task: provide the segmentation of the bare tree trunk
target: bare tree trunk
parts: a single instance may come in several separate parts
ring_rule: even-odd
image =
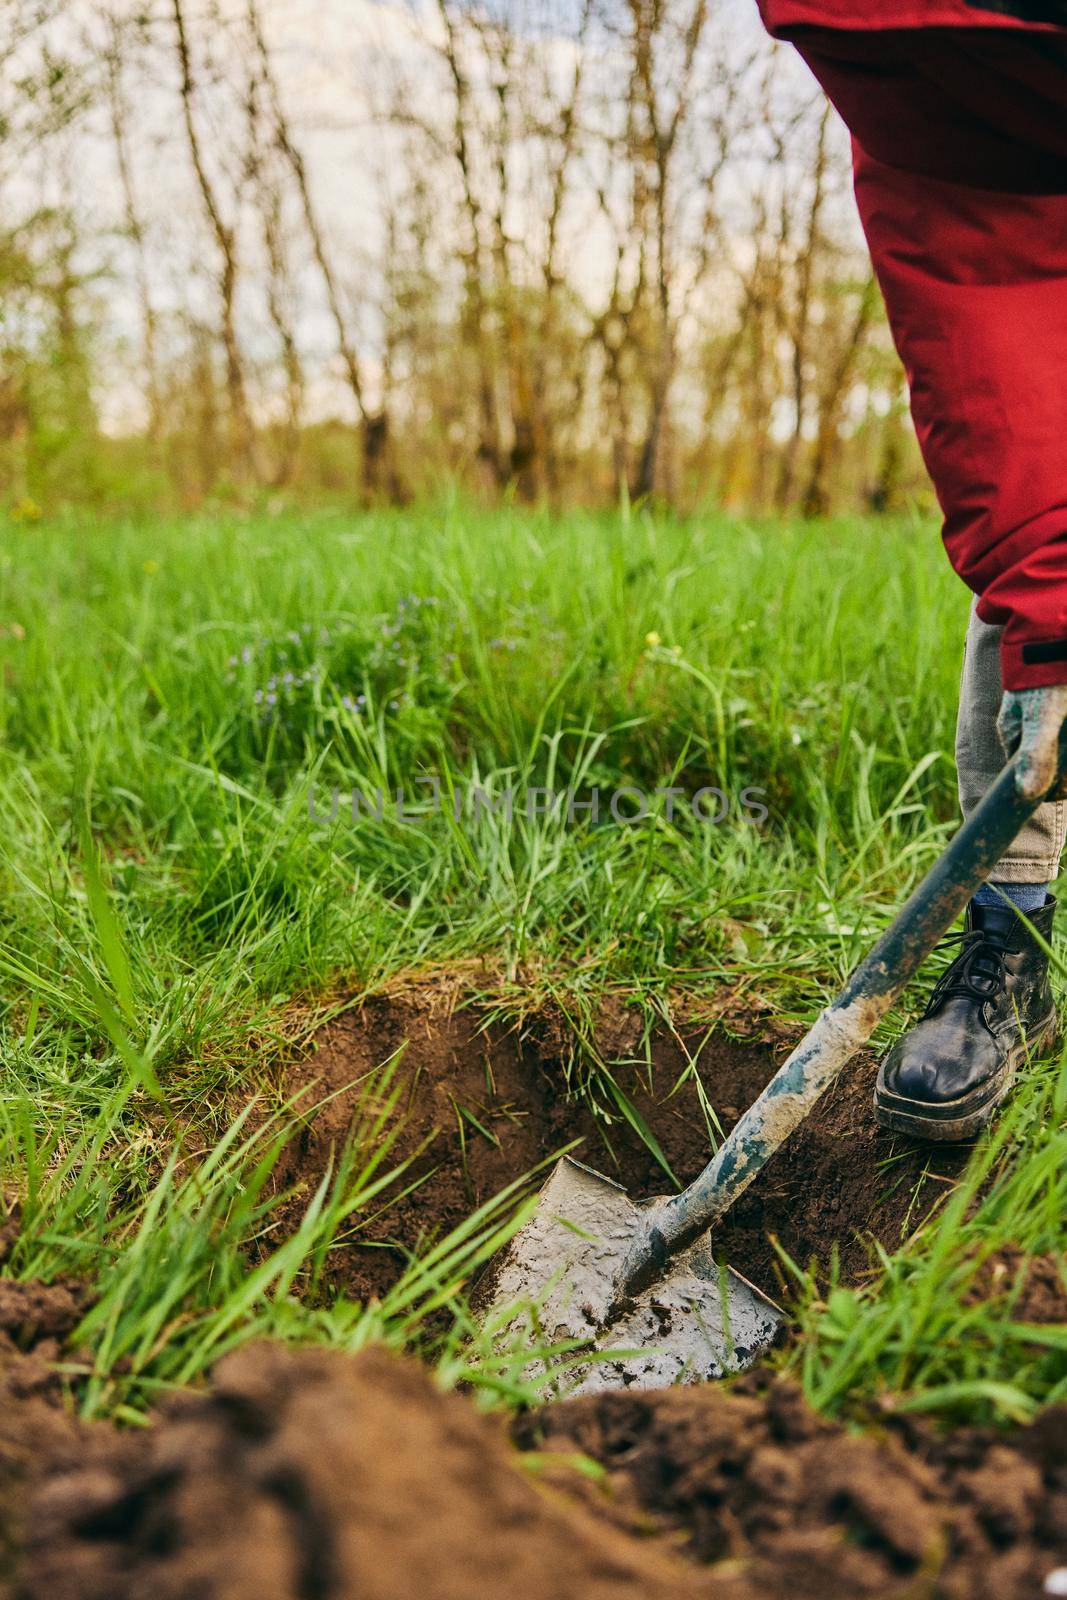
[[[824,515],[829,505],[829,475],[838,444],[838,432],[843,404],[854,367],[877,304],[877,291],[873,275],[866,281],[849,336],[844,345],[820,399],[819,426],[809,474],[802,498],[802,513],[808,517]]]
[[[505,487],[511,473],[502,437],[484,285],[482,207],[476,189],[468,125],[471,116],[468,85],[459,56],[459,47],[449,0],[437,0],[444,31],[443,55],[453,90],[452,145],[451,154],[460,174],[467,235],[463,258],[465,285],[463,319],[467,341],[473,348],[476,369],[480,434],[477,447],[478,457],[487,465],[497,486]]]
[[[497,114],[493,130],[496,194],[491,213],[492,247],[496,300],[500,308],[503,336],[503,352],[513,440],[508,455],[508,479],[516,485],[521,499],[532,502],[539,492],[541,470],[537,423],[533,413],[533,393],[527,361],[527,342],[512,275],[506,219],[510,188],[512,41],[505,25],[479,20],[476,24],[483,41],[483,48],[493,70]]]
[[[292,285],[285,239],[282,188],[272,167],[271,154],[263,151],[261,93],[264,83],[255,65],[250,72],[246,98],[248,140],[247,169],[259,211],[267,270],[266,297],[268,314],[278,340],[285,383],[285,419],[282,430],[280,454],[270,480],[276,488],[291,482],[298,454],[305,388],[304,373],[291,313]]]
[[[591,337],[600,346],[603,360],[603,388],[606,431],[610,437],[612,481],[616,493],[631,493],[630,470],[630,415],[627,397],[626,356],[632,345],[633,298],[627,304],[622,287],[623,261],[628,239],[619,236],[616,241],[612,283],[605,310],[592,321]],[[607,213],[606,197],[600,195],[602,208]]]
[[[195,83],[184,10],[182,0],[171,0],[180,73],[180,93],[184,125],[191,159],[204,208],[216,243],[220,262],[218,281],[222,340],[225,354],[226,382],[234,460],[242,476],[258,477],[251,417],[248,403],[243,360],[236,328],[235,303],[238,275],[236,228],[225,221],[216,192],[205,163],[204,153],[193,110]]]
[[[260,63],[263,81],[270,97],[277,144],[288,162],[295,181],[313,254],[324,286],[342,364],[357,413],[362,447],[363,488],[370,492],[398,489],[391,460],[389,418],[384,409],[372,410],[367,400],[360,361],[349,333],[346,315],[324,233],[312,199],[304,156],[293,137],[282,102],[256,0],[247,0],[248,23]]]
[[[673,197],[678,136],[690,106],[692,80],[708,16],[707,0],[696,0],[683,24],[677,13],[652,0],[628,0],[633,30],[631,85],[634,113],[630,123],[637,137],[632,157],[638,184],[638,212],[645,235],[644,251],[653,263],[653,341],[647,378],[648,413],[634,487],[635,495],[653,495],[661,483],[663,445],[668,430],[668,411],[676,358],[676,243],[671,234],[671,206]],[[660,77],[657,46],[665,37],[669,26],[682,55],[674,76],[674,105],[666,103]]]
[[[268,263],[267,301],[269,315],[279,341],[285,378],[286,410],[282,449],[273,477],[274,486],[282,487],[292,480],[299,450],[305,390],[303,366],[287,302],[288,266],[284,249],[279,189],[272,187],[266,198],[263,219],[264,240]]]
[[[805,418],[812,292],[817,257],[819,253],[819,231],[827,170],[827,137],[831,110],[827,103],[820,118],[811,177],[812,189],[804,240],[800,253],[795,307],[789,330],[792,349],[791,365],[793,416],[793,427],[781,459],[776,492],[776,504],[784,509],[792,499]],[[783,234],[787,231],[786,210],[783,204]],[[781,241],[784,256],[789,246],[784,236]]]
[[[209,493],[216,482],[224,460],[221,420],[219,415],[217,377],[215,366],[216,347],[207,328],[194,324],[191,330],[193,344],[192,365],[193,429],[201,495]]]
[[[883,425],[877,468],[874,480],[866,495],[867,510],[878,514],[882,514],[896,509],[898,505],[903,463],[902,433],[899,414],[895,410],[890,412]]]
[[[551,502],[558,501],[560,490],[560,468],[556,430],[549,416],[548,367],[556,348],[558,333],[558,305],[561,287],[558,259],[561,226],[578,136],[578,110],[587,55],[586,44],[594,0],[583,0],[576,40],[573,71],[567,96],[560,110],[557,134],[557,158],[553,168],[541,273],[542,299],[540,325],[536,334],[532,380],[533,411],[538,431],[537,448],[543,465],[544,485]]]

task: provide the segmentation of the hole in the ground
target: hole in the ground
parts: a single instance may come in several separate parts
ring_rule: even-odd
[[[314,1186],[349,1129],[360,1094],[354,1085],[402,1048],[394,1082],[399,1129],[388,1159],[394,1164],[419,1151],[401,1186],[422,1180],[351,1244],[331,1253],[331,1277],[338,1287],[360,1297],[383,1292],[399,1276],[407,1253],[459,1223],[477,1205],[574,1139],[581,1139],[580,1157],[624,1185],[635,1196],[669,1189],[663,1170],[637,1130],[620,1118],[604,1129],[587,1106],[569,1097],[554,1029],[483,1027],[477,1007],[435,1008],[432,992],[416,991],[376,997],[322,1029],[313,1052],[285,1070],[281,1086],[287,1096],[306,1088],[309,1100],[332,1096],[316,1111],[282,1161],[282,1182]],[[771,1236],[801,1266],[814,1259],[826,1266],[836,1245],[845,1281],[855,1281],[870,1264],[865,1234],[894,1249],[915,1228],[960,1172],[966,1152],[951,1147],[930,1152],[877,1130],[871,1113],[874,1059],[862,1054],[845,1071],[717,1230],[716,1246],[733,1267],[774,1296],[787,1284]],[[665,1029],[651,1040],[651,1068],[625,1064],[616,1017],[602,1055],[681,1183],[690,1181],[712,1153],[702,1095],[728,1130],[773,1074],[789,1047],[681,1026],[678,1039]],[[700,1087],[685,1070],[694,1056]]]

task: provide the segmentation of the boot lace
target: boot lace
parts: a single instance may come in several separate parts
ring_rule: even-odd
[[[956,957],[935,984],[923,1015],[927,1017],[933,1015],[949,997],[956,995],[966,996],[980,1003],[995,998],[1006,990],[1007,978],[1005,960],[1008,950],[1006,938],[981,929],[970,929],[942,940],[942,948],[957,944],[961,947]]]

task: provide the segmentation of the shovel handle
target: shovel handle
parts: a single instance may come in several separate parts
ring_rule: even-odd
[[[839,996],[823,1012],[700,1174],[684,1191],[649,1205],[624,1270],[622,1292],[631,1292],[651,1282],[671,1254],[711,1227],[730,1208],[886,1014],[1041,803],[1017,792],[1015,760],[1009,762],[893,921],[852,974]]]

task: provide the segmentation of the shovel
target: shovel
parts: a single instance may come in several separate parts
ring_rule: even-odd
[[[1012,760],[890,925],[694,1181],[675,1195],[633,1202],[620,1186],[577,1160],[561,1158],[542,1190],[535,1213],[491,1265],[478,1299],[498,1314],[517,1303],[533,1308],[541,1349],[556,1348],[557,1356],[539,1355],[537,1367],[547,1392],[575,1393],[622,1387],[650,1388],[715,1378],[744,1369],[773,1341],[784,1316],[777,1306],[736,1272],[716,1262],[708,1234],[867,1039],[991,871],[1040,802],[1019,796]]]

